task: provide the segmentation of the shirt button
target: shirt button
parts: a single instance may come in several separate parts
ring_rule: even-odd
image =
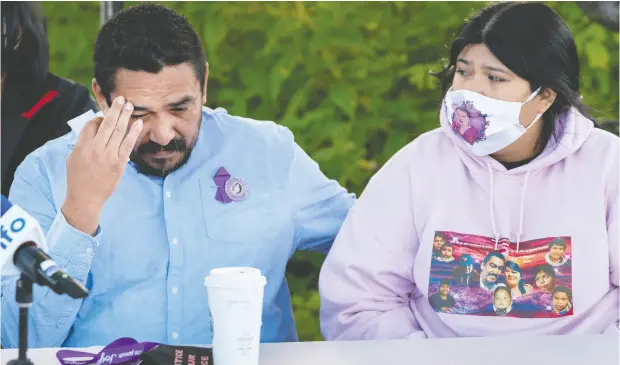
[[[177,245],[178,244],[178,240],[177,238],[173,238],[171,241],[171,242],[173,245]]]
[[[166,191],[165,194],[165,195],[167,198],[171,198],[171,192],[170,191]]]
[[[178,288],[176,287],[172,287],[171,290],[173,294],[177,294],[178,292]]]
[[[173,332],[171,335],[172,338],[176,340],[177,338],[178,340],[179,334],[177,332]]]
[[[86,249],[86,253],[89,255],[92,255],[93,253],[93,249],[90,247]]]

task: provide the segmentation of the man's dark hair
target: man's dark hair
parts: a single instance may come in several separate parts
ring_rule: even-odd
[[[11,2],[3,1],[1,5],[2,21],[1,27],[2,31],[2,53],[1,72],[6,74],[6,89],[23,86],[30,88],[38,84],[42,84],[46,78],[48,73],[49,53],[45,22],[41,6],[36,2]]]
[[[500,252],[494,251],[487,254],[483,261],[483,265],[484,265],[489,261],[491,257],[495,257],[501,259],[504,263],[506,260],[505,258]]]
[[[570,302],[572,302],[572,294],[570,289],[564,286],[557,286],[553,291],[552,296],[560,292],[560,293],[564,293],[567,295],[569,303]]]
[[[440,280],[440,286],[445,285],[446,285],[450,286],[451,284],[451,283],[450,279],[444,278]]]
[[[565,250],[567,246],[565,240],[560,238],[555,238],[549,243],[548,247],[549,251],[553,246],[559,246],[563,248]]]
[[[193,68],[200,83],[201,91],[204,90],[206,57],[200,40],[196,32],[185,17],[161,5],[146,3],[123,10],[114,15],[101,29],[96,40],[94,50],[94,75],[108,104],[111,104],[110,95],[115,87],[115,74],[120,69],[158,73],[166,66],[173,66],[189,62]]]

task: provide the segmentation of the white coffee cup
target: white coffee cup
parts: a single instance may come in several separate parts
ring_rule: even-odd
[[[262,308],[266,278],[262,276],[259,269],[246,267],[230,267],[213,269],[205,279],[213,329],[213,347],[214,363],[220,365],[258,365],[260,336],[262,321]]]

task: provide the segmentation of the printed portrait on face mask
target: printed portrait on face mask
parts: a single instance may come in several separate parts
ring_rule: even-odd
[[[484,139],[485,131],[488,124],[486,119],[486,115],[483,114],[475,108],[474,108],[472,103],[465,101],[461,105],[453,104],[452,107],[453,110],[451,122],[452,129],[456,132],[468,143],[472,145],[478,141]]]

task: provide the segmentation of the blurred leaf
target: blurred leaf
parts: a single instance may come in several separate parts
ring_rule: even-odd
[[[227,33],[227,26],[226,24],[220,15],[220,13],[215,6],[211,6],[208,11],[200,12],[203,17],[202,36],[203,43],[205,44],[205,50],[208,61],[213,64],[219,64],[218,51],[220,44],[225,40]]]
[[[347,116],[351,119],[353,119],[355,115],[355,109],[357,105],[356,98],[356,90],[352,86],[341,83],[334,83],[330,89],[330,96],[332,101],[345,112]]]
[[[606,49],[603,45],[599,43],[590,42],[586,44],[585,51],[588,57],[589,64],[592,68],[601,69],[607,69],[609,62],[609,57]]]
[[[306,305],[308,309],[309,309],[313,311],[319,311],[320,307],[320,296],[318,292],[311,292],[310,296]]]
[[[270,76],[269,84],[270,90],[270,95],[271,100],[276,101],[280,92],[280,89],[283,82],[288,79],[298,62],[297,58],[292,55],[286,58],[281,58],[279,62],[275,65],[271,71]]]

